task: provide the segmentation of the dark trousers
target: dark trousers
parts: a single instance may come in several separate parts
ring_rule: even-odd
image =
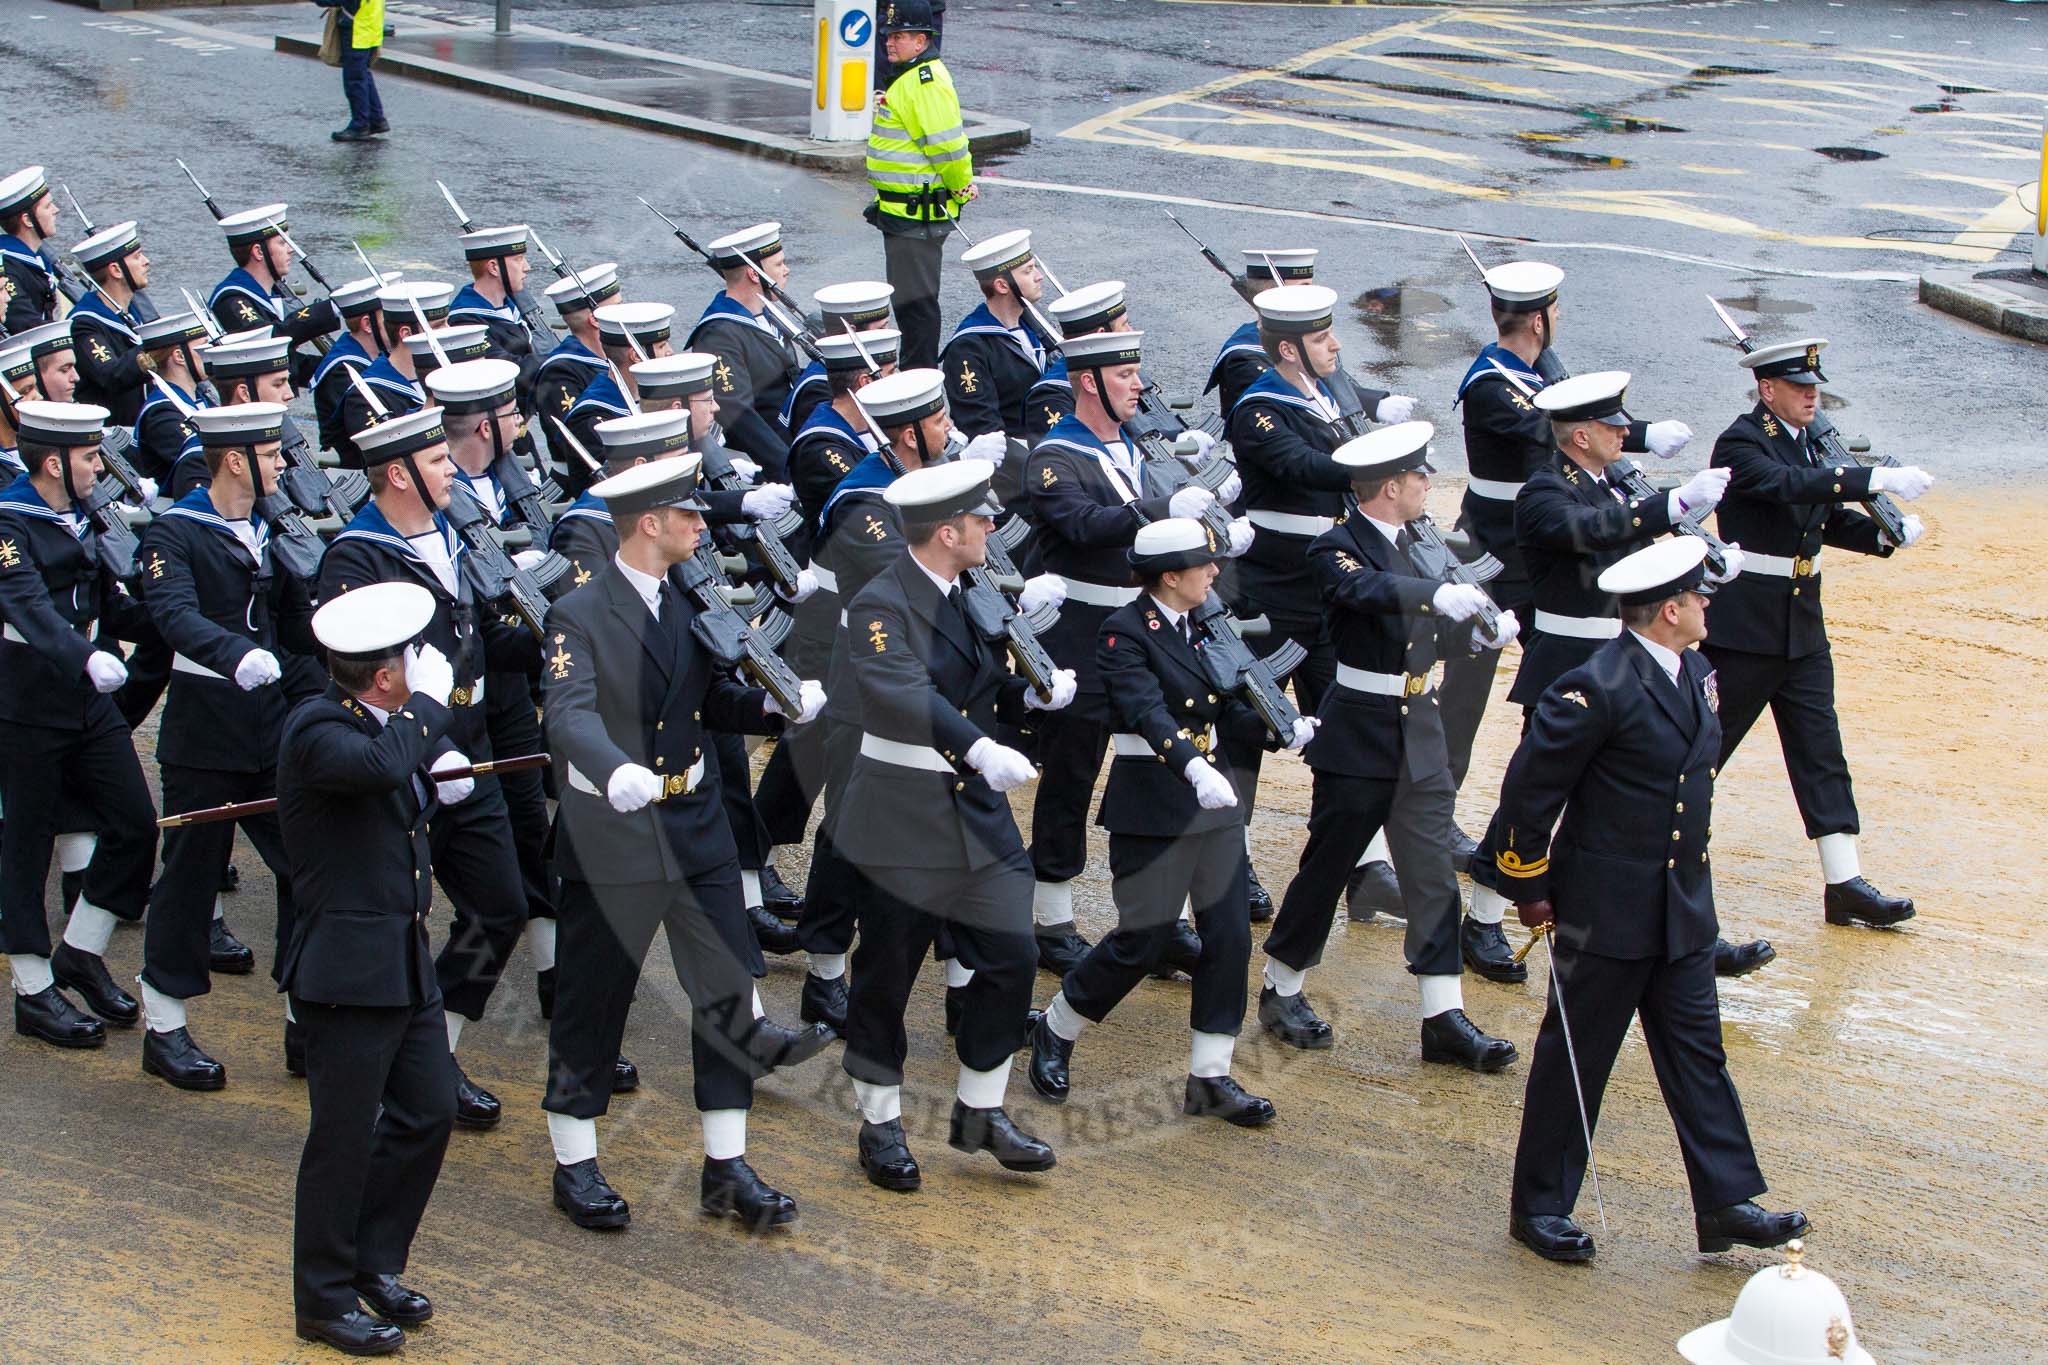
[[[905,368],[931,368],[936,366],[940,339],[939,285],[946,235],[930,236],[884,233],[886,281],[894,287],[893,304],[897,325],[901,331],[900,364]]]
[[[1652,1065],[1676,1129],[1696,1211],[1707,1211],[1750,1199],[1766,1191],[1737,1094],[1726,1068],[1711,946],[1675,960],[1606,958],[1556,943],[1554,953],[1590,1124],[1597,1125],[1604,1089],[1632,1017],[1639,1014]],[[1514,1168],[1512,1206],[1519,1214],[1569,1216],[1576,1202],[1588,1159],[1554,990],[1531,1061]]]
[[[830,835],[831,813],[844,791],[861,733],[857,727],[821,720],[806,729],[827,726],[823,741],[827,816],[819,821],[813,839],[813,851],[806,882],[804,906],[798,921],[799,940],[807,952],[841,954],[850,950],[856,929],[859,898],[860,870],[838,853]]]
[[[294,1301],[298,1315],[334,1318],[359,1307],[352,1283],[358,1277],[404,1272],[415,1233],[438,1177],[451,1129],[456,1084],[439,997],[415,1005],[391,1007],[340,1006],[293,1000],[293,1009],[305,1036],[310,1125],[298,1173],[294,1229]]]
[[[386,116],[372,71],[372,64],[379,50],[375,47],[358,49],[350,46],[344,34],[341,66],[344,90],[350,109],[350,126],[360,129],[385,121]]]
[[[1111,833],[1109,852],[1118,922],[1063,979],[1061,992],[1077,1013],[1099,1024],[1154,966],[1171,935],[1183,904],[1192,896],[1194,920],[1203,947],[1194,975],[1189,1014],[1192,1031],[1234,1035],[1240,1030],[1246,1007],[1246,973],[1251,944],[1247,897],[1247,859],[1240,827],[1232,827],[1170,838]]]
[[[6,815],[0,827],[0,951],[48,957],[52,947],[43,897],[57,834],[80,824],[99,835],[95,853],[83,876],[82,895],[92,903],[129,922],[143,917],[158,840],[155,811],[128,728],[111,700],[99,696],[88,707],[86,729],[72,732],[0,722],[0,807]],[[217,883],[220,867],[216,861],[206,883],[209,899]]]
[[[1450,770],[1454,788],[1461,790],[1470,762],[1472,748],[1488,703],[1502,650],[1496,649],[1468,650],[1460,648],[1448,652],[1438,694],[1450,762]],[[1533,618],[1533,605],[1527,601],[1501,602],[1502,609],[1513,611],[1525,627]]]
[[[166,996],[185,1000],[210,992],[210,926],[221,873],[239,825],[275,879],[279,943],[286,942],[294,919],[290,885],[277,814],[273,812],[231,821],[220,821],[173,828],[164,833],[162,870],[151,890],[144,926],[142,981]],[[276,791],[276,771],[256,773],[225,772],[164,764],[161,769],[163,801],[167,811],[180,812],[266,797]]]
[[[700,1110],[751,1108],[755,1069],[747,1060],[743,1045],[752,1028],[751,930],[746,922],[737,866],[728,864],[670,883],[593,885],[573,880],[563,881],[557,950],[558,990],[549,1033],[549,1080],[542,1107],[551,1112],[590,1119],[608,1113],[614,1069],[637,982],[656,929],[665,929],[673,968],[690,1001],[695,1103]]]
[[[553,918],[554,912],[547,856],[550,828],[544,769],[532,767],[503,774],[496,779],[505,801],[528,918]],[[493,755],[509,757],[542,752],[545,748],[540,721],[528,680],[522,675],[491,674],[487,691],[487,725]]]
[[[711,732],[708,757],[718,770],[724,811],[738,852],[738,862],[741,870],[758,872],[766,861],[771,839],[753,799],[751,770],[744,736],[729,732]]]
[[[968,1067],[982,1072],[1006,1065],[1023,1044],[1038,953],[1032,936],[1030,864],[1021,849],[994,865],[972,870],[867,868],[860,884],[859,938],[852,957],[848,1034],[843,1066],[854,1080],[900,1086],[907,1047],[904,1013],[920,967],[942,928],[949,938],[954,957],[975,974],[964,990],[961,1022],[955,1040],[957,1057]]]
[[[1268,635],[1248,637],[1247,642],[1261,659],[1278,649],[1289,640],[1298,640],[1308,652],[1308,657],[1288,679],[1298,710],[1304,715],[1315,715],[1327,690],[1334,682],[1336,663],[1335,650],[1324,621],[1318,617],[1301,617],[1267,612],[1272,628]],[[1222,737],[1222,755],[1231,766],[1247,821],[1255,807],[1259,777],[1265,752],[1262,738]],[[1256,605],[1247,601],[1245,612],[1258,615]]]
[[[527,899],[504,796],[497,778],[482,778],[465,801],[439,809],[428,824],[434,877],[455,908],[449,936],[436,960],[436,972],[447,1010],[470,1020],[479,1019],[527,920]]]
[[[1701,646],[1716,672],[1722,740],[1718,766],[1724,769],[1737,746],[1768,704],[1777,728],[1790,782],[1809,840],[1833,833],[1859,834],[1860,824],[1835,707],[1834,667],[1829,647],[1797,659]]]
[[[1100,693],[1081,693],[1064,709],[1033,713],[1032,724],[1037,740],[1036,758],[1042,769],[1033,797],[1033,828],[1029,854],[1037,881],[1068,882],[1086,867],[1088,823],[1094,789],[1112,733],[1105,696]]]
[[[1408,777],[1405,769],[1398,779],[1357,778],[1316,771],[1308,831],[1296,875],[1288,887],[1264,948],[1268,956],[1298,971],[1320,963],[1339,901],[1352,871],[1374,833],[1384,827],[1407,914],[1405,949],[1410,972],[1419,975],[1454,975],[1462,971],[1458,937],[1462,900],[1446,843],[1456,794],[1446,769],[1434,769],[1421,778]]]
[[[802,843],[813,805],[826,781],[827,722],[821,719],[788,730],[777,740],[754,793],[754,804],[770,846]]]
[[[142,631],[143,638],[128,651],[124,661],[129,676],[111,696],[131,731],[141,726],[164,694],[172,671],[175,652],[152,625]]]

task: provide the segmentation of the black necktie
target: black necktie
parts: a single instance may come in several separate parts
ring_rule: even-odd
[[[1176,624],[1179,635],[1185,645],[1192,649],[1189,617],[1183,614]]]
[[[1415,543],[1412,535],[1405,526],[1398,530],[1394,542],[1397,549],[1405,554],[1411,551]]]

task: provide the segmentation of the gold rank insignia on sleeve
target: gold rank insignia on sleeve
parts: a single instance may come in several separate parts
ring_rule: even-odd
[[[836,452],[828,452],[828,460],[834,470],[841,473],[850,472],[850,468],[846,463],[842,456]]]
[[[90,344],[92,353],[95,359],[104,363],[111,363],[114,357],[102,340],[95,338]]]
[[[245,299],[238,304],[241,316],[244,320],[253,323],[259,320],[259,314]]]
[[[575,398],[566,387],[561,390],[560,407],[565,414],[574,407]]]
[[[1510,849],[1496,854],[1496,865],[1500,873],[1510,877],[1524,879],[1540,875],[1547,871],[1548,858],[1540,858],[1531,863],[1525,863],[1518,853]]]
[[[552,669],[552,678],[557,681],[565,680],[574,661],[572,656],[562,644],[563,637],[558,633],[555,638],[558,646],[556,653],[549,658],[548,662]]]
[[[1057,410],[1053,406],[1048,406],[1044,409],[1045,417],[1045,422],[1048,428],[1056,424],[1059,417]]]
[[[1361,563],[1346,552],[1339,551],[1336,557],[1338,568],[1347,573],[1358,572],[1362,567]]]
[[[1041,467],[1042,486],[1046,488],[1053,487],[1057,481],[1057,474],[1048,464]]]
[[[1261,410],[1255,417],[1255,426],[1263,433],[1271,433],[1274,429],[1274,425],[1269,414]]]
[[[1509,387],[1508,396],[1513,406],[1525,411],[1533,411],[1533,405],[1516,389]]]
[[[578,563],[576,567],[576,572],[574,578],[574,585],[579,587],[589,582],[593,575],[590,570],[583,567]],[[558,635],[557,640],[561,640]]]
[[[1563,700],[1572,702],[1583,708],[1589,708],[1589,703],[1584,693],[1575,689],[1561,694]]]
[[[1563,472],[1568,481],[1575,486],[1579,480],[1578,468],[1575,463],[1567,461],[1563,468]]]
[[[877,541],[886,540],[886,530],[876,517],[868,516],[865,520],[865,529],[870,536]]]
[[[0,568],[11,569],[19,566],[21,562],[20,555],[13,540],[0,540]]]
[[[979,377],[974,374],[971,368],[971,362],[963,360],[958,377],[962,392],[970,395],[978,392]]]
[[[879,654],[885,652],[888,635],[883,629],[881,620],[874,620],[869,623],[869,638],[875,653]]]
[[[725,392],[734,392],[733,373],[728,363],[721,358],[715,369],[714,374],[720,388]]]
[[[16,296],[17,290],[11,277],[0,275],[0,298],[11,299]]]
[[[1767,411],[1760,420],[1766,435],[1775,439],[1779,434],[1779,428],[1774,416]]]
[[[152,552],[147,566],[152,580],[163,578],[165,566],[160,553]]]

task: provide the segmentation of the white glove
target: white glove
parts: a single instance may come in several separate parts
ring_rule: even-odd
[[[546,559],[549,551],[539,548],[526,548],[513,554],[512,559],[516,568],[529,572]]]
[[[121,659],[106,651],[93,651],[86,661],[85,672],[98,693],[110,693],[122,686],[128,678],[128,671]]]
[[[464,777],[453,781],[436,781],[436,794],[440,803],[445,806],[457,805],[472,794],[476,786],[474,777]],[[457,751],[449,751],[436,760],[430,767],[430,772],[434,774],[471,766],[471,760]]]
[[[1725,493],[1731,476],[1730,469],[1709,467],[1695,474],[1674,493],[1682,511],[1688,513],[1702,513],[1715,506]]]
[[[1726,583],[1738,577],[1746,562],[1746,556],[1738,543],[1727,543],[1725,554],[1726,565],[1723,572],[1716,574],[1709,569],[1707,573],[1707,582],[1717,585]]]
[[[1235,807],[1238,803],[1237,796],[1230,782],[1225,778],[1204,758],[1196,756],[1183,767],[1183,774],[1193,787],[1200,807],[1205,810],[1219,810]]]
[[[1190,427],[1179,434],[1175,441],[1176,453],[1192,467],[1204,464],[1217,443],[1216,438],[1204,431]],[[1182,449],[1183,443],[1193,449]]]
[[[800,569],[796,586],[792,591],[786,591],[778,586],[775,593],[784,600],[793,605],[805,601],[821,588],[821,583],[813,569],[807,567]]]
[[[278,682],[281,678],[281,666],[277,658],[269,651],[260,648],[250,650],[240,661],[234,673],[234,681],[242,690],[249,691]]]
[[[794,501],[793,488],[786,484],[772,483],[759,486],[746,492],[742,499],[742,511],[752,520],[771,520],[780,516],[790,508]]]
[[[1297,752],[1301,750],[1313,739],[1320,724],[1320,718],[1312,716],[1299,716],[1285,746],[1287,750]]]
[[[1693,433],[1687,424],[1680,421],[1672,420],[1648,424],[1646,432],[1646,443],[1651,453],[1662,459],[1670,459],[1679,454],[1690,441]]]
[[[1032,614],[1044,605],[1059,606],[1067,599],[1067,586],[1065,580],[1057,574],[1045,573],[1029,578],[1024,584],[1018,599],[1018,609],[1026,615]]]
[[[615,769],[607,784],[607,799],[616,812],[623,814],[639,811],[657,799],[663,788],[662,779],[649,769],[637,764],[627,763]]]
[[[1216,501],[1216,495],[1204,488],[1189,485],[1170,495],[1168,507],[1170,516],[1180,518],[1195,518],[1200,516],[1210,504]]]
[[[998,744],[991,738],[983,737],[970,747],[966,756],[969,765],[983,776],[994,792],[1003,793],[1036,779],[1037,773],[1026,756],[1014,749]]]
[[[796,725],[810,722],[823,708],[826,702],[826,693],[821,682],[804,678],[800,681],[799,698],[799,714],[791,719]],[[767,694],[764,703],[764,710],[771,714],[787,715],[772,692]]]
[[[1476,637],[1480,647],[1488,649],[1502,649],[1519,636],[1519,621],[1511,610],[1504,610],[1499,613],[1494,631],[1479,630]]]
[[[409,648],[405,656],[405,675],[409,690],[426,696],[444,706],[448,704],[454,685],[452,666],[444,654],[431,644],[424,644],[416,648]]]
[[[1250,547],[1255,535],[1256,529],[1247,517],[1239,516],[1230,522],[1228,554],[1231,558],[1243,555]]]
[[[1903,520],[1903,527],[1905,534],[1904,547],[1910,547],[1925,536],[1925,527],[1921,518],[1916,515],[1907,515]]]
[[[1374,414],[1374,419],[1380,423],[1391,424],[1405,422],[1411,419],[1418,401],[1413,397],[1401,395],[1389,395],[1378,402]]]
[[[1914,466],[1882,467],[1872,469],[1870,487],[1873,492],[1892,494],[1909,501],[1917,499],[1934,484],[1934,476],[1922,468]]]
[[[1242,491],[1242,482],[1240,474],[1232,472],[1215,492],[1214,496],[1218,502],[1227,505],[1236,501]]]
[[[158,495],[159,489],[158,482],[147,476],[138,476],[138,481],[144,503],[153,502]]]
[[[1431,605],[1451,622],[1463,622],[1475,615],[1490,600],[1483,589],[1475,585],[1458,583],[1445,583],[1436,590],[1431,599]]]
[[[1008,450],[1008,438],[1006,433],[999,431],[981,434],[968,441],[962,453],[961,459],[985,459],[997,465],[1002,465]]]
[[[733,469],[748,481],[753,482],[757,479],[761,471],[761,466],[750,458],[736,453],[729,453],[729,461]]]
[[[1071,703],[1077,693],[1077,681],[1075,669],[1058,669],[1053,675],[1052,697],[1048,700],[1041,700],[1035,689],[1027,689],[1024,698],[1025,709],[1049,711],[1062,709]]]

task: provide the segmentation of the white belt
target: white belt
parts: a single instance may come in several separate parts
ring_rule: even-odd
[[[1617,638],[1621,632],[1621,623],[1618,618],[1600,617],[1575,617],[1556,614],[1538,608],[1534,613],[1533,623],[1536,630],[1548,634],[1595,640]]]
[[[1523,482],[1483,479],[1474,477],[1469,479],[1467,485],[1468,491],[1481,497],[1495,500],[1513,502],[1523,486]]]
[[[1431,684],[1429,676],[1375,672],[1340,663],[1336,667],[1335,681],[1338,686],[1352,690],[1379,696],[1398,697],[1409,695],[1420,695],[1428,690]]]
[[[848,626],[848,614],[843,608],[838,615],[838,624],[841,629],[846,629]]]
[[[702,756],[683,774],[656,774],[663,780],[663,790],[657,800],[692,793],[700,785],[706,768],[706,761]],[[569,764],[567,770],[569,785],[576,790],[592,796],[605,797],[604,793],[573,764]]]
[[[224,675],[182,654],[175,654],[171,670],[181,673],[221,680],[225,680]]]
[[[1097,607],[1117,608],[1135,601],[1141,591],[1134,587],[1115,587],[1066,577],[1066,599]]]
[[[0,624],[0,637],[12,642],[24,644],[30,643],[18,629],[11,624]],[[73,627],[80,635],[90,638],[97,619]]]
[[[1786,578],[1810,577],[1818,573],[1819,550],[1810,558],[1780,556],[1744,551],[1742,559],[1742,569],[1744,573]]]
[[[1246,515],[1252,524],[1260,528],[1282,533],[1310,537],[1318,536],[1330,530],[1335,524],[1332,518],[1312,515],[1288,513],[1255,508],[1247,510]]]
[[[1113,752],[1119,757],[1157,758],[1156,752],[1145,737],[1136,733],[1115,733],[1112,737]],[[1199,755],[1205,756],[1214,751],[1217,743],[1216,733],[1212,725],[1202,736],[1198,737],[1194,747]]]
[[[930,747],[894,741],[868,733],[863,733],[858,751],[865,757],[898,766],[941,773],[954,773],[955,769],[939,752]]]
[[[814,562],[806,566],[817,580],[821,590],[836,595],[838,591],[838,582],[835,572]]]

